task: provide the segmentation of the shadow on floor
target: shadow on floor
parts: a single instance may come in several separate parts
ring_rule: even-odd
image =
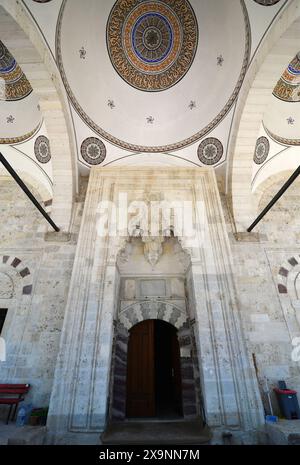
[[[16,427],[15,423],[9,423],[8,426],[4,420],[0,420],[0,445],[7,445],[8,439],[17,432],[19,428]]]
[[[5,421],[0,421],[0,446],[9,445],[39,445],[43,444],[46,432],[46,427],[42,426],[32,426],[26,425],[21,427],[17,427],[15,422],[11,422],[7,425]]]
[[[140,444],[144,445],[148,444],[175,445],[192,445],[209,444],[211,437],[210,431],[207,427],[203,427],[201,420],[186,421],[188,420],[176,421],[145,421],[132,421],[114,422],[109,424],[101,436],[101,442],[105,445],[115,445]]]

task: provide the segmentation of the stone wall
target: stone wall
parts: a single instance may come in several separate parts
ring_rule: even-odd
[[[31,383],[30,393],[26,398],[26,402],[32,402],[36,407],[47,406],[49,402],[66,301],[74,257],[84,195],[84,186],[80,200],[75,206],[75,211],[70,242],[59,242],[61,236],[53,234],[48,235],[49,240],[45,241],[45,232],[48,228],[47,223],[11,178],[2,177],[0,181],[0,275],[2,286],[9,286],[9,290],[1,289],[0,298],[0,308],[9,308],[1,336],[5,338],[7,346],[7,361],[0,364],[0,382]]]
[[[246,396],[251,395],[251,383],[255,392],[255,371],[252,364],[252,353],[255,358],[262,391],[266,380],[272,388],[279,379],[285,379],[289,387],[300,390],[299,363],[292,361],[293,339],[300,336],[298,264],[299,265],[300,218],[298,214],[299,182],[296,182],[256,228],[255,233],[234,235],[225,199],[222,204],[231,245],[233,263],[231,268],[236,288],[232,297],[233,288],[219,287],[225,278],[220,244],[215,241],[213,250],[208,246],[200,262],[194,252],[187,276],[188,313],[193,325],[193,334],[199,355],[199,377],[209,424],[216,427],[224,422],[233,427],[238,418],[225,413],[232,410],[234,390],[239,386],[237,378],[230,382],[230,376],[240,372],[234,361],[232,353],[238,316],[232,318],[230,307],[235,305],[235,297],[244,333],[239,336],[246,342],[248,367],[242,376],[248,376]],[[82,213],[85,187],[76,205],[70,242],[58,242],[58,236],[52,235],[45,242],[45,221],[16,185],[9,178],[0,178],[0,210],[1,214],[0,233],[0,308],[9,308],[2,334],[7,343],[7,361],[0,364],[0,382],[29,382],[33,386],[27,400],[33,402],[35,406],[47,406],[49,402],[58,350]],[[108,327],[116,317],[120,275],[115,269],[115,254],[120,248],[111,245],[109,256],[105,256],[97,244],[92,246],[96,268],[84,276],[93,278],[90,292],[91,304],[95,317],[99,316],[97,296],[100,289],[106,289],[105,315],[97,327],[87,314],[86,327],[95,332],[95,341],[100,341],[101,357],[93,355],[94,362],[99,366],[101,375],[108,370],[105,382],[109,382],[111,345],[107,333]],[[267,203],[283,182],[268,187],[268,194],[263,196],[260,209]],[[93,401],[101,401],[101,410],[105,404],[104,394],[107,388],[100,383],[96,390],[101,395]],[[84,230],[94,224],[90,206],[86,211]],[[84,365],[88,347],[84,348],[84,343],[89,341],[81,331],[80,336]],[[65,323],[66,333],[71,328],[70,321],[74,306]],[[203,265],[206,261],[208,282],[203,281]],[[68,350],[78,347],[78,340],[70,333],[73,343]],[[93,264],[79,251],[85,266],[89,267]],[[119,267],[121,274],[129,272],[124,261]],[[102,279],[99,264],[101,259],[106,260]],[[210,207],[218,201],[210,191]],[[73,381],[71,365],[66,365],[68,375]],[[142,275],[151,273],[144,262],[145,269],[141,269]],[[221,210],[214,210],[214,219],[218,218]],[[83,304],[78,306],[78,315],[82,315]],[[56,390],[60,389],[61,378],[57,379]],[[98,432],[100,423],[95,423],[93,430]],[[102,191],[95,189],[93,195],[100,196]],[[213,222],[211,212],[211,227],[220,228]],[[223,390],[224,395],[220,397],[217,389]],[[162,266],[167,265],[163,254]],[[252,410],[259,412],[259,404]],[[67,346],[63,346],[62,358]],[[87,379],[83,376],[83,387]],[[88,288],[81,286],[81,292]],[[110,195],[109,184],[106,192]],[[227,269],[227,279],[231,279]],[[90,349],[96,350],[92,343]],[[273,398],[275,412],[277,407]],[[83,406],[86,399],[82,396]]]
[[[0,308],[9,308],[2,335],[7,340],[7,361],[0,364],[1,382],[28,382],[32,385],[31,394],[26,398],[37,406],[47,406],[49,402],[74,258],[77,238],[81,221],[85,186],[76,206],[70,242],[60,242],[52,235],[49,241],[45,241],[45,224],[44,220],[16,185],[9,178],[0,178],[0,210],[1,214],[0,233]],[[300,219],[297,204],[300,193],[300,184],[296,182],[257,227],[254,234],[234,235],[225,199],[222,204],[231,245],[233,264],[232,268],[238,307],[246,342],[251,382],[255,383],[255,371],[252,364],[252,353],[255,357],[262,392],[266,379],[272,388],[279,379],[285,379],[289,387],[300,390],[300,375],[299,364],[291,359],[292,339],[300,336],[298,264],[299,264]],[[221,378],[214,380],[208,352],[209,327],[216,325],[212,333],[216,337],[213,348],[215,356],[230,359],[230,349],[228,355],[222,327],[222,314],[218,311],[220,294],[210,266],[209,271],[210,288],[201,281],[202,271],[198,275],[194,256],[194,264],[188,271],[187,277],[188,313],[193,325],[193,336],[200,356],[199,375],[206,409],[214,409],[216,415],[208,418],[210,424],[215,421],[216,425],[222,423],[222,409],[226,408],[226,397],[231,391],[229,383]],[[105,285],[115,289],[115,294],[109,305],[118,298],[120,277],[116,272],[116,287],[112,287],[113,258],[108,261],[105,280],[101,281],[96,271],[91,274],[99,286]],[[213,388],[219,385],[224,389],[223,406],[217,406]],[[211,321],[206,321],[203,304],[199,304],[208,288],[210,293],[206,298],[211,306],[208,316]],[[280,186],[280,182],[268,188],[268,195],[263,196],[260,208],[265,205]],[[126,274],[130,265],[120,264],[119,271]],[[229,318],[225,331],[232,338],[231,323]],[[113,311],[109,318],[116,318],[117,304]],[[140,273],[149,275],[145,264]],[[112,247],[110,251],[112,258],[116,250]],[[107,334],[100,340],[106,344]],[[223,306],[228,300],[228,295],[223,300]],[[225,421],[234,423],[234,417]],[[197,398],[201,398],[201,392],[197,391]],[[97,260],[102,256],[97,251]],[[66,321],[66,330],[71,327]],[[162,267],[166,263],[162,257]],[[273,398],[275,412],[277,407]],[[236,370],[232,364],[230,370]],[[222,345],[223,352],[218,352]],[[198,322],[194,324],[195,315]],[[217,245],[214,254],[219,250]],[[109,356],[105,363],[109,363]]]
[[[297,289],[298,267],[300,248],[300,225],[299,206],[300,184],[297,180],[254,230],[251,234],[246,233],[233,236],[229,215],[226,216],[234,263],[234,275],[237,288],[238,302],[247,341],[249,356],[255,355],[262,396],[266,380],[271,389],[276,385],[278,380],[284,379],[289,387],[300,391],[300,364],[292,360],[293,339],[300,336],[300,324]],[[267,194],[263,195],[259,208],[260,212],[284,183],[284,179],[268,188]],[[275,412],[279,413],[275,397],[271,396]],[[228,211],[225,201],[223,201],[224,212]],[[264,404],[269,407],[265,399]]]

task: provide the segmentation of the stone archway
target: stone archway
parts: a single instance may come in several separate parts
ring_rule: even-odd
[[[52,216],[54,220],[63,231],[69,231],[72,214],[74,194],[77,188],[77,171],[74,153],[74,140],[73,129],[64,89],[55,63],[47,46],[44,42],[39,31],[22,3],[16,0],[0,0],[0,17],[1,39],[13,55],[26,75],[39,99],[41,109],[47,129],[51,147],[54,184],[54,190]],[[19,39],[16,43],[16,34]]]
[[[20,283],[22,283],[22,295],[31,295],[33,289],[32,278],[31,273],[28,267],[18,257],[6,255],[2,255],[0,258],[0,271],[11,270],[17,273],[20,279]],[[12,296],[15,292],[13,285]]]
[[[279,190],[291,175],[292,175],[293,171],[288,169],[284,169],[278,173],[274,174],[270,176],[260,184],[252,195],[252,204],[256,212],[260,212],[264,208],[268,202],[265,199],[265,197],[271,199]]]
[[[22,259],[14,255],[0,255],[0,308],[6,310],[4,330],[1,334],[5,339],[5,347],[10,355],[7,359],[4,355],[3,364],[0,363],[0,376],[3,382],[14,382],[20,376],[18,370],[19,366],[18,357],[22,348],[22,338],[13,338],[12,335],[15,334],[16,326],[21,325],[25,325],[29,313],[30,303],[33,293],[33,277],[29,268]],[[0,361],[1,363],[1,352],[0,354]]]
[[[282,307],[284,310],[288,324],[290,336],[291,340],[299,335],[300,321],[300,278],[299,280],[300,272],[300,254],[295,254],[295,255],[287,257],[285,261],[280,266],[277,277],[277,284],[278,292]]]
[[[164,321],[177,328],[180,351],[181,381],[182,379],[182,398],[183,414],[184,418],[193,418],[203,413],[201,401],[197,396],[200,390],[200,386],[198,374],[199,370],[197,365],[198,359],[191,324],[186,313],[171,303],[153,299],[150,301],[139,302],[129,306],[119,314],[117,321],[115,321],[115,331],[113,345],[113,351],[111,375],[111,395],[109,419],[113,421],[123,421],[126,416],[126,390],[127,358],[129,331],[132,327],[143,321],[151,319]]]
[[[252,167],[254,151],[259,129],[276,83],[293,56],[299,51],[298,43],[293,37],[293,32],[299,28],[300,0],[294,0],[288,4],[269,31],[253,60],[242,88],[236,110],[229,148],[229,160],[227,193],[230,198],[233,217],[237,231],[245,231],[257,215],[257,203],[251,191]]]
[[[47,213],[51,216],[53,201],[53,197],[45,187],[32,176],[28,173],[27,172],[18,170],[18,173],[21,178],[26,184],[38,199]]]

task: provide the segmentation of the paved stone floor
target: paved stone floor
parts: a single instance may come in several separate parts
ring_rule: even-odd
[[[17,427],[15,422],[10,422],[7,426],[5,421],[0,421],[0,446],[7,445],[32,445],[43,444],[46,431],[46,428],[42,426],[31,426],[27,425],[22,427]]]
[[[269,436],[271,444],[282,445],[300,445],[300,420],[280,420],[276,423],[266,423],[266,430]]]
[[[109,426],[102,436],[102,444],[153,444],[158,442],[161,444],[208,444],[210,440],[210,433],[208,429],[203,429],[199,423],[195,422],[181,421],[182,422],[175,421],[157,422],[149,421],[144,423],[133,421],[127,421],[129,422],[115,423]],[[269,437],[271,444],[300,445],[300,420],[281,420],[277,423],[266,425],[266,431]],[[35,439],[41,432],[41,428],[28,426],[22,427],[16,427],[15,423],[10,422],[7,426],[4,421],[0,419],[0,446],[7,445],[9,438],[11,444],[27,443],[41,443]],[[97,440],[94,440],[93,444],[98,444],[99,439],[97,435]],[[68,442],[62,441],[61,444]]]
[[[17,433],[17,431],[21,429],[21,428],[16,427],[15,423],[11,423],[11,421],[7,426],[5,422],[5,421],[0,420],[0,445],[7,445],[8,438],[12,436]]]
[[[146,422],[134,421],[109,424],[107,429],[103,434],[101,438],[103,444],[119,445],[128,444],[182,444],[191,445],[208,444],[210,440],[210,433],[208,429],[202,427],[201,423],[197,421]]]

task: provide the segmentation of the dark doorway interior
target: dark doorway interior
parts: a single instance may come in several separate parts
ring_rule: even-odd
[[[176,328],[171,325],[163,321],[155,320],[155,381],[156,407],[158,416],[171,416],[175,414],[182,415],[181,396],[181,383],[180,360],[180,354]]]
[[[0,309],[0,336],[3,328],[7,313],[8,310],[6,309]]]
[[[160,320],[147,320],[136,325],[130,330],[130,334],[128,348],[127,371],[127,417],[156,417],[162,419],[174,419],[182,416],[182,395],[180,361],[180,352],[176,328],[170,324]]]

